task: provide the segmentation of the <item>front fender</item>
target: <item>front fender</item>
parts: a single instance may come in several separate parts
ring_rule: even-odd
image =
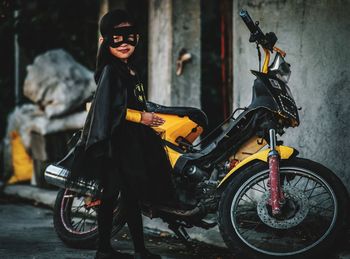
[[[241,169],[246,165],[254,161],[258,160],[262,161],[267,162],[268,156],[269,151],[270,153],[270,149],[266,149],[261,151],[260,151],[248,157],[240,162],[232,169],[227,174],[222,180],[219,184],[218,187],[219,188],[225,184],[233,175],[233,174]],[[291,158],[296,156],[299,152],[297,150],[291,147],[285,146],[276,146],[276,150],[277,150],[280,156],[280,159],[285,160],[287,160]]]

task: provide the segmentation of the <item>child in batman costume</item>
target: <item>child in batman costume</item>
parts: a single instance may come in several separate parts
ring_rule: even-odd
[[[98,249],[95,258],[131,258],[133,257],[113,250],[110,243],[112,225],[113,205],[119,191],[126,207],[125,211],[128,225],[133,240],[135,252],[134,258],[162,258],[158,255],[153,254],[146,249],[144,244],[142,218],[138,202],[142,201],[154,204],[165,204],[177,201],[175,191],[171,179],[171,166],[161,139],[151,127],[160,125],[165,122],[159,117],[152,113],[147,112],[145,96],[142,85],[137,74],[128,61],[136,46],[139,39],[134,20],[123,10],[113,10],[106,14],[100,21],[100,31],[103,38],[98,54],[95,76],[97,87],[82,133],[77,145],[85,151],[73,164],[69,181],[73,182],[81,177],[87,180],[100,180],[103,188],[103,192],[97,218],[99,237]],[[128,113],[127,108],[139,111],[138,113]]]

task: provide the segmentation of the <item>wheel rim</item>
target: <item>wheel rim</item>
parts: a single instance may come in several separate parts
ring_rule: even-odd
[[[60,214],[63,225],[66,230],[71,233],[77,235],[84,235],[93,233],[97,231],[97,210],[99,205],[98,203],[94,204],[90,202],[96,202],[91,196],[81,195],[73,191],[66,189],[63,196],[61,203]],[[120,195],[118,194],[116,201],[116,205],[114,207],[113,214],[114,220],[120,212],[120,208],[118,205],[120,201]]]
[[[284,214],[278,219],[271,220],[272,216],[264,214],[269,209],[263,209],[262,203],[266,203],[268,190],[267,183],[269,171],[265,170],[254,175],[247,180],[239,189],[235,194],[231,206],[231,222],[239,238],[250,247],[259,252],[270,255],[283,256],[298,254],[306,251],[314,247],[327,237],[335,223],[337,215],[338,207],[335,195],[332,189],[327,182],[315,173],[307,169],[295,167],[280,167],[280,175],[283,180],[287,195],[286,204],[284,207]]]

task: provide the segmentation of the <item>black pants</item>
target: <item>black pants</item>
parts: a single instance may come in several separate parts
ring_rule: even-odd
[[[98,244],[98,251],[109,251],[111,248],[110,238],[111,240],[111,232],[113,224],[113,208],[118,196],[119,191],[117,185],[110,179],[116,179],[109,174],[117,173],[114,168],[112,162],[104,159],[101,163],[101,172],[103,176],[101,183],[103,188],[103,192],[97,218],[99,239]],[[134,194],[126,188],[121,190],[121,200],[124,205],[124,209],[126,214],[126,220],[133,240],[135,252],[141,252],[145,250],[143,227],[141,212],[138,201]]]

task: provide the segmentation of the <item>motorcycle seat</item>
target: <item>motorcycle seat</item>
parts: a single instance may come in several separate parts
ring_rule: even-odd
[[[191,107],[172,107],[160,105],[152,102],[147,101],[146,106],[147,104],[147,111],[152,112],[167,114],[171,114],[181,116],[187,116],[193,121],[203,128],[204,129],[206,129],[208,125],[208,119],[206,114],[201,110],[197,108]]]

